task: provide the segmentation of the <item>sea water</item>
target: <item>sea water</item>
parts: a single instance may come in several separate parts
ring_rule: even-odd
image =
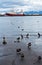
[[[4,36],[2,35],[9,36],[16,35],[28,33],[38,33],[38,32],[42,33],[42,16],[22,16],[18,17],[20,16],[16,17],[18,16],[10,17],[6,16],[8,17],[0,17],[0,36]],[[21,30],[24,29],[24,31]]]

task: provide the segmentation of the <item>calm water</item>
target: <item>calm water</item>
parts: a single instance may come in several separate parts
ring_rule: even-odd
[[[0,36],[4,36],[3,35],[7,36],[11,36],[21,34],[21,33],[24,34],[29,32],[30,33],[34,33],[38,32],[42,33],[42,16],[27,16],[23,17],[0,17]],[[24,31],[21,30],[24,29]],[[19,28],[18,29],[18,27],[19,27]]]

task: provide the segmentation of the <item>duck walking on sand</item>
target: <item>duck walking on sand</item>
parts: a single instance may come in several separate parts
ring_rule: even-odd
[[[26,34],[26,38],[29,38],[29,34]]]
[[[21,48],[17,48],[19,49],[16,49],[17,54],[21,54]]]
[[[4,45],[7,44],[6,39],[5,41],[5,37],[3,37],[3,43]]]
[[[42,57],[40,56],[38,56],[37,59],[37,61],[32,64],[41,63],[41,61]]]
[[[23,39],[23,35],[21,33],[21,39]]]
[[[42,58],[40,57],[42,56],[38,56],[38,62],[40,63]]]
[[[25,59],[24,58],[24,53],[21,53],[21,60]]]
[[[18,37],[17,40],[17,42],[20,42],[20,37]]]
[[[31,42],[29,42],[28,45],[28,49],[31,49]]]
[[[38,38],[40,38],[40,33],[38,33]]]

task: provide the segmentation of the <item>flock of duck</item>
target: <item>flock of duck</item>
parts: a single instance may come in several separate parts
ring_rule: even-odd
[[[21,52],[21,48],[17,48],[19,49],[16,49],[17,54],[21,56],[21,60],[25,59],[24,58],[24,53]],[[14,40],[14,43],[19,42],[21,41],[19,40],[24,38],[22,34],[21,35],[21,39],[19,36],[15,42]],[[3,42],[2,42],[5,46],[7,43],[5,37],[3,37]],[[30,41],[28,44],[28,49],[31,49],[31,45],[32,45]],[[39,64],[42,58],[40,57],[42,56],[38,56],[38,60]],[[29,34],[26,34],[26,38],[29,38]],[[40,38],[40,33],[38,33],[38,38]]]
[[[25,56],[24,57],[24,53],[21,52],[21,48],[17,48],[19,49],[16,49],[17,54],[20,55],[21,59],[22,60],[23,60]],[[24,37],[25,36],[21,34],[20,36],[22,37],[17,37],[16,41],[14,41],[14,43],[18,42],[19,43],[21,38],[22,40]],[[7,44],[6,39],[7,38],[3,37],[3,43],[2,41],[3,45],[6,45]],[[28,44],[28,48],[30,51],[32,43],[30,41]],[[38,59],[37,63],[38,61],[40,64],[42,57],[40,56],[39,55],[37,59]],[[29,34],[27,32],[26,37],[27,38],[29,38]],[[40,33],[37,34],[38,36],[39,39],[41,35],[40,34]],[[19,25],[18,28],[20,28]],[[23,28],[22,31],[24,30]],[[35,63],[34,62],[34,64],[35,64]]]

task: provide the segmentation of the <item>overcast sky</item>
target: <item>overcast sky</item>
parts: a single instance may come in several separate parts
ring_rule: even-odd
[[[0,10],[3,10],[1,9],[6,10],[7,10],[11,8],[14,8],[15,10],[19,10],[23,9],[23,11],[27,11],[36,10],[40,11],[38,10],[42,10],[42,0],[0,0]]]

